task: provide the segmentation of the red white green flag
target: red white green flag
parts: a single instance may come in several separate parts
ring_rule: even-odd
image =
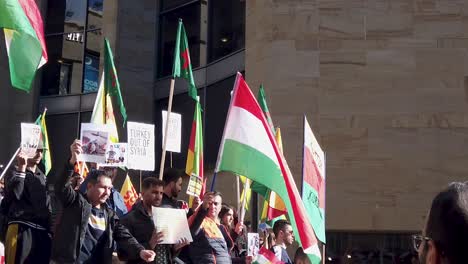
[[[286,162],[279,150],[272,132],[265,118],[259,105],[241,74],[238,72],[233,91],[233,95],[228,112],[215,171],[229,171],[236,174],[245,176],[256,182],[264,185],[279,195],[285,203],[294,232],[295,236],[305,253],[312,254],[314,263],[319,263],[321,258],[314,232],[308,218],[305,208],[294,180]]]
[[[304,135],[303,158],[303,182],[302,197],[308,214],[315,232],[318,239],[324,243],[326,243],[325,232],[325,155],[313,133],[305,116],[304,117]]]
[[[173,78],[178,77],[186,79],[188,83],[188,94],[195,100],[197,100],[197,89],[194,81],[191,63],[189,51],[188,41],[184,26],[182,21],[180,18],[179,22],[176,40],[174,56],[173,69]]]
[[[253,261],[252,263],[255,264],[283,264],[285,263],[281,261],[277,259],[277,258],[273,252],[269,250],[264,247],[261,247],[256,257]]]
[[[13,87],[29,92],[37,69],[38,69],[48,61],[48,57],[45,43],[42,18],[34,0],[0,0],[0,28],[4,29],[6,45],[9,62],[11,81]]]

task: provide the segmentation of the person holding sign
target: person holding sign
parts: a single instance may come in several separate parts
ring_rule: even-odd
[[[28,158],[22,148],[16,157],[17,162],[16,167],[11,176],[6,177],[6,194],[2,204],[7,210],[8,226],[5,241],[5,251],[6,263],[48,263],[50,256],[51,241],[50,234],[50,216],[51,212],[50,201],[46,191],[46,176],[38,169],[37,165],[41,162],[43,155],[43,145],[40,141],[33,157]]]
[[[222,204],[222,195],[218,192],[206,192],[203,198],[203,202],[196,211],[189,219],[189,224],[194,242],[190,244],[189,248],[191,261],[194,263],[219,264],[230,264],[232,263],[231,259],[225,238],[218,224],[217,220]]]
[[[69,183],[70,177],[73,173],[73,166],[77,160],[78,156],[82,154],[82,142],[76,139],[70,147],[71,157],[66,167],[58,171],[63,173],[57,176],[54,189],[63,206],[63,212],[61,220],[57,226],[57,230],[53,241],[51,263],[111,263],[114,242],[132,259],[140,258],[147,262],[154,261],[155,251],[147,250],[133,237],[125,226],[119,223],[119,219],[115,212],[105,204],[110,194],[112,187],[111,176],[104,171],[100,170],[91,171],[88,175],[87,191],[85,195],[71,187]]]
[[[163,232],[156,230],[153,220],[154,215],[153,214],[152,207],[157,207],[161,206],[164,182],[154,177],[148,177],[143,180],[142,185],[142,193],[141,191],[142,200],[135,204],[127,215],[122,218],[121,223],[128,228],[130,232],[146,249],[150,249],[156,252],[155,260],[150,263],[157,264],[166,264],[173,263],[172,259],[179,249],[188,244],[184,241],[173,246],[165,244],[160,244],[164,236]],[[126,260],[128,264],[135,264],[143,262],[139,259],[129,259],[124,252],[119,252],[119,259]]]

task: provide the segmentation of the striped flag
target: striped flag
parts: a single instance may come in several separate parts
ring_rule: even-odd
[[[273,252],[269,250],[264,247],[260,248],[260,249],[256,258],[252,263],[255,264],[283,264],[285,263],[281,261],[277,259],[277,258]]]
[[[48,61],[48,58],[44,36],[43,25],[43,20],[34,0],[0,0],[0,28],[4,29],[7,52],[9,60],[10,72],[12,86],[18,89],[28,92],[30,91],[33,79],[37,70]]]
[[[190,176],[194,174],[200,178],[202,183],[202,188],[199,195],[203,195],[206,185],[206,181],[204,178],[203,153],[203,132],[202,128],[201,107],[198,96],[197,97],[194,114],[189,145],[185,170],[186,174]],[[189,202],[189,206],[191,206],[193,201],[193,196],[190,196]]]
[[[314,263],[318,263],[321,258],[316,238],[294,180],[286,162],[279,150],[272,132],[265,118],[259,105],[241,74],[239,72],[235,82],[233,95],[228,112],[215,171],[229,171],[236,174],[245,176],[256,182],[264,185],[279,195],[285,203],[294,233],[300,245],[304,248],[304,252],[314,255]]]
[[[326,242],[325,231],[325,155],[311,129],[306,117],[304,115],[304,135],[303,158],[303,181],[302,198],[305,203],[305,206],[313,227],[318,239],[324,243]]]

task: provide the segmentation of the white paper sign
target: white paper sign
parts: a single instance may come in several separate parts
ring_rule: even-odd
[[[41,134],[41,129],[39,125],[37,125],[29,123],[21,123],[21,148],[23,152],[24,152],[26,156],[31,158],[35,156],[36,155],[36,151],[40,142]]]
[[[126,167],[127,165],[127,154],[128,150],[127,143],[114,143],[110,142],[107,148],[106,155],[106,160],[104,164],[99,164],[100,167]]]
[[[186,211],[183,209],[176,209],[168,208],[152,207],[153,216],[153,220],[157,232],[163,232],[164,234],[163,240],[160,244],[175,244],[181,241],[182,238],[186,238],[189,243],[193,241],[188,224],[187,220]]]
[[[167,140],[166,151],[168,151],[180,153],[181,145],[181,136],[182,118],[181,114],[171,112],[170,116],[170,120],[168,128],[168,136]],[[162,128],[163,142],[162,147],[164,143],[165,130],[167,115],[167,111],[162,111]]]
[[[127,152],[128,158],[127,167],[131,169],[136,169],[140,170],[153,171],[155,166],[154,131],[154,124],[148,124],[132,122],[127,122],[128,154]]]
[[[104,163],[106,159],[106,153],[107,147],[109,143],[110,129],[108,125],[88,123],[81,123],[81,140],[83,152],[81,156],[79,157],[80,161],[99,163]]]
[[[251,256],[255,258],[258,254],[259,250],[259,234],[257,233],[248,233],[248,252],[247,256]]]

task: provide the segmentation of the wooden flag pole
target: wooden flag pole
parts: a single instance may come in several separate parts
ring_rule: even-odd
[[[167,140],[168,136],[167,136],[169,125],[170,115],[172,108],[172,103],[174,90],[175,80],[173,77],[171,80],[168,107],[167,114],[166,118],[165,131],[163,139],[163,147],[161,161],[160,166],[159,179],[161,180],[163,179],[163,175],[165,160],[166,150]]]

